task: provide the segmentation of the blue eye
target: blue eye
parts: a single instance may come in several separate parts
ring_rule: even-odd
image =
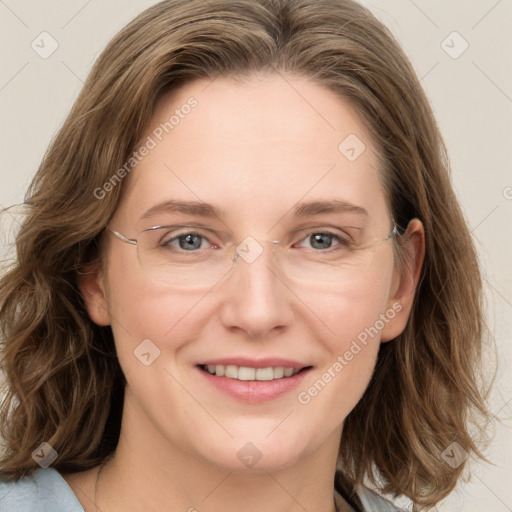
[[[201,249],[204,249],[209,247],[218,248],[217,244],[212,244],[208,238],[197,232],[184,232],[176,234],[170,231],[163,236],[158,244],[161,248],[189,252],[197,252]],[[304,247],[315,250],[315,252],[327,252],[351,248],[352,243],[349,239],[328,231],[310,232],[299,244],[300,247]],[[309,240],[309,247],[304,245]]]
[[[316,233],[308,236],[308,238],[312,244],[313,248],[322,249],[326,249],[330,248],[333,242],[334,236],[330,234],[326,233]]]
[[[162,243],[162,246],[166,247],[170,246],[175,247],[177,246],[173,242],[178,242],[178,248],[187,251],[193,251],[202,248],[202,242],[207,240],[205,237],[197,233],[183,233],[172,238]]]
[[[341,249],[350,246],[350,241],[338,235],[328,232],[314,232],[306,236],[302,241],[310,240],[311,246],[314,249],[322,250],[334,248],[333,247],[333,240],[338,242],[334,247]]]

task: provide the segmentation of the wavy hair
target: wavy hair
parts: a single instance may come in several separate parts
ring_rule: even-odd
[[[381,171],[392,215],[401,226],[418,217],[425,227],[426,254],[412,310],[404,332],[390,343],[382,344],[372,380],[361,400],[346,419],[339,450],[338,479],[357,485],[368,479],[384,492],[407,496],[420,505],[434,505],[453,489],[465,465],[451,468],[440,455],[454,440],[469,453],[481,457],[480,444],[469,435],[476,428],[480,433],[488,418],[481,361],[486,331],[484,319],[481,274],[473,241],[452,187],[446,150],[430,106],[409,61],[387,28],[362,6],[350,0],[166,0],[146,9],[112,39],[95,63],[64,124],[51,143],[24,199],[27,212],[16,239],[17,260],[0,280],[1,367],[4,373],[0,426],[3,447],[0,459],[0,477],[13,480],[32,473],[37,466],[30,453],[45,440],[60,454],[53,466],[61,472],[77,472],[96,466],[115,450],[119,438],[125,380],[117,358],[111,329],[92,323],[77,287],[80,270],[101,260],[100,235],[118,206],[122,183],[99,200],[97,192],[129,158],[148,126],[158,99],[165,93],[195,79],[228,76],[246,77],[261,71],[304,76],[334,91],[353,105],[375,138],[381,159]]]

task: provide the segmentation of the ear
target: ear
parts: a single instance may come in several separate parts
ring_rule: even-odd
[[[388,303],[388,311],[393,310],[396,314],[384,327],[381,333],[381,343],[392,340],[402,333],[407,323],[414,301],[415,293],[424,259],[425,251],[425,240],[423,224],[420,220],[415,218],[409,222],[406,232],[400,237],[399,242],[404,253],[404,263],[394,271],[391,293]]]
[[[100,264],[96,263],[88,265],[81,270],[78,275],[78,285],[86,306],[89,315],[92,321],[101,326],[106,326],[111,324],[105,290],[104,274]]]

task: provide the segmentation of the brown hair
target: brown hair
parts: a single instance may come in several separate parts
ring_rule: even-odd
[[[147,9],[118,33],[99,57],[64,124],[48,150],[26,196],[27,214],[16,240],[17,262],[0,280],[1,365],[5,374],[5,389],[0,411],[1,434],[4,446],[0,459],[0,475],[11,480],[31,473],[37,467],[30,453],[45,440],[60,454],[53,466],[62,472],[75,472],[98,465],[115,449],[119,435],[125,380],[118,362],[111,328],[95,325],[88,316],[77,286],[78,271],[101,257],[100,236],[117,205],[122,187],[116,186],[99,201],[94,193],[125,163],[148,126],[160,95],[199,77],[248,76],[258,70],[305,76],[350,100],[369,127],[381,153],[387,195],[394,219],[404,228],[412,217],[421,219],[426,231],[426,253],[413,308],[404,332],[390,343],[382,344],[374,374],[365,395],[346,419],[338,457],[344,476],[350,483],[361,483],[366,475],[384,491],[408,496],[418,504],[433,505],[452,490],[465,464],[454,469],[444,462],[440,454],[455,440],[469,453],[481,455],[470,433],[471,426],[488,417],[482,390],[480,357],[484,335],[481,276],[472,239],[451,186],[446,152],[427,99],[408,60],[388,30],[367,10],[351,0],[167,0]]]

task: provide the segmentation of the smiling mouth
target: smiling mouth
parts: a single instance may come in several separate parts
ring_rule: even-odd
[[[281,366],[275,367],[258,368],[230,365],[199,365],[200,369],[212,375],[242,381],[270,381],[284,379],[291,377],[310,368],[309,366],[299,369]]]

